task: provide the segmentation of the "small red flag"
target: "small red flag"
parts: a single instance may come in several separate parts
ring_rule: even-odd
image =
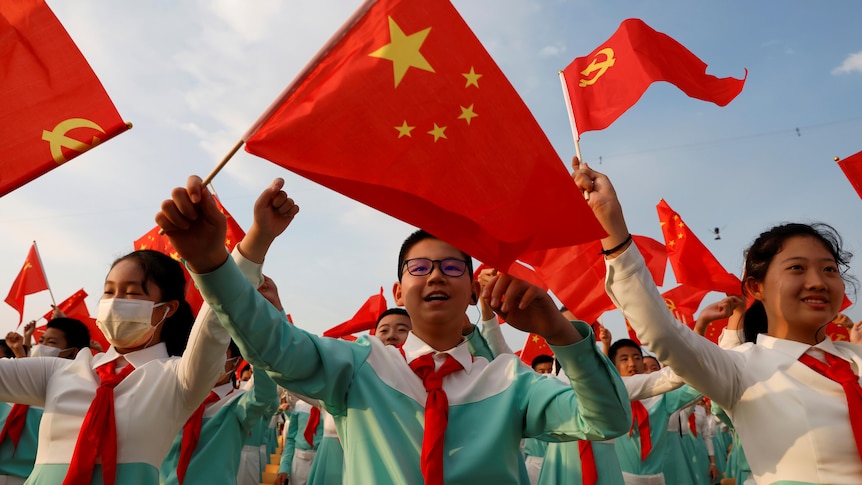
[[[31,247],[25,260],[24,264],[12,285],[5,301],[9,305],[19,312],[19,326],[23,319],[23,313],[25,296],[45,290],[49,289],[44,271],[42,267],[35,242],[34,242]]]
[[[85,298],[89,295],[82,288],[68,298],[57,305],[57,308],[63,312],[67,317],[77,319],[86,325],[89,331],[91,340],[94,340],[100,344],[103,350],[107,350],[110,345],[96,324],[96,319],[91,317],[85,302]],[[38,342],[41,336],[48,327],[44,325],[35,329],[33,335],[34,341]],[[46,312],[43,318],[49,322],[53,318],[53,310]]]
[[[100,82],[75,44],[48,6],[41,0],[0,1],[0,35],[3,53],[3,73],[0,85],[0,124],[3,128],[0,138],[0,197],[101,143],[127,130],[129,126],[124,123]]]
[[[695,324],[695,313],[700,306],[703,299],[710,291],[691,287],[686,285],[680,285],[676,287],[662,294],[662,295],[667,306],[677,320],[693,329]]]
[[[369,0],[309,65],[244,138],[247,152],[264,158],[360,202],[431,233],[495,268],[506,268],[525,252],[580,243],[601,238],[604,233],[551,143],[513,87],[448,0]]]
[[[706,74],[707,65],[681,44],[667,35],[656,31],[639,19],[626,19],[612,36],[587,56],[574,59],[562,72],[567,97],[572,109],[578,135],[588,131],[605,129],[638,101],[653,82],[666,81],[676,86],[690,97],[711,102],[719,106],[726,106],[742,91],[745,79],[721,78]]]
[[[166,235],[160,233],[160,228],[156,226],[135,241],[134,250],[148,249],[161,252],[179,261],[181,257],[170,243]],[[245,233],[238,223],[214,195],[216,206],[226,217],[227,228],[225,240],[225,245],[229,251],[233,251],[234,247],[245,237]],[[184,265],[183,264],[186,280],[186,299],[196,316],[203,303],[203,299]]]
[[[324,332],[323,336],[335,338],[340,338],[363,331],[372,330],[375,328],[379,316],[388,308],[384,295],[383,287],[381,287],[379,294],[371,295],[351,319],[336,326]]]
[[[554,354],[542,336],[536,334],[530,333],[527,338],[519,356],[521,361],[530,366],[534,358],[540,355],[548,355],[553,357]]]
[[[738,277],[726,271],[714,256],[686,225],[677,213],[662,199],[657,206],[658,217],[661,225],[669,258],[677,283],[700,289],[715,291],[731,295],[741,295],[741,282]]]
[[[862,151],[838,161],[839,166],[855,190],[858,195],[862,198]]]

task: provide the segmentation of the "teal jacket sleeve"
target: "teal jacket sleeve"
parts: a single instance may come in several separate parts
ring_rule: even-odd
[[[277,410],[279,402],[276,383],[272,379],[266,372],[258,372],[253,377],[254,383],[253,387],[242,396],[236,408],[237,418],[246,432],[250,431],[255,425],[265,419],[269,420]]]
[[[286,441],[284,446],[280,463],[278,473],[286,473],[289,477],[291,472],[291,467],[293,460],[295,448],[295,444],[298,427],[298,418],[297,413],[293,413],[290,420],[286,437]]]
[[[236,343],[245,359],[257,368],[269,371],[274,381],[283,387],[300,394],[323,401],[330,412],[336,416],[346,411],[346,395],[358,368],[364,364],[370,352],[370,345],[365,339],[357,343],[317,336],[296,327],[288,322],[284,313],[277,310],[244,278],[233,260],[229,258],[224,265],[208,274],[191,274],[203,296]]]

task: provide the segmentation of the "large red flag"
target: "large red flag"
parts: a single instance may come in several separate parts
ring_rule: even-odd
[[[662,199],[657,206],[657,210],[668,253],[669,258],[677,283],[688,285],[695,288],[715,291],[731,295],[741,295],[741,283],[738,277],[726,271],[714,256],[686,225],[677,213]]]
[[[429,232],[494,267],[505,268],[525,252],[580,243],[600,238],[604,233],[547,137],[513,87],[448,0],[368,0],[245,136],[246,150],[358,201]]]
[[[745,79],[721,78],[706,74],[707,65],[681,44],[667,35],[656,31],[639,19],[627,19],[622,22],[614,34],[587,56],[574,59],[562,72],[565,83],[565,92],[572,109],[578,135],[588,131],[605,129],[638,101],[652,83],[659,81],[665,81],[675,85],[690,97],[725,106],[742,91]]]
[[[35,242],[34,242],[31,247],[25,260],[24,264],[13,283],[7,296],[4,301],[19,312],[19,325],[23,320],[23,313],[25,296],[45,290],[49,289],[44,271],[42,267]]]
[[[324,332],[323,336],[335,338],[339,338],[363,331],[372,330],[375,328],[379,316],[388,308],[384,295],[382,286],[379,293],[369,297],[352,318]]]
[[[156,226],[134,242],[134,250],[149,249],[161,252],[168,255],[177,260],[181,260],[179,255],[169,241],[166,235],[160,233],[160,228]],[[219,210],[225,215],[227,226],[225,245],[229,251],[233,251],[235,245],[244,238],[245,233],[238,223],[224,207],[220,202],[217,197],[213,197]],[[186,290],[186,299],[190,305],[195,315],[196,315],[203,303],[203,299],[184,265],[185,274],[187,283]]]
[[[42,0],[0,1],[0,48],[2,52],[3,68],[0,78],[0,145],[0,197],[12,191],[95,146],[127,130],[129,126],[124,123],[100,82],[57,18]]]
[[[838,161],[839,166],[861,199],[862,197],[862,151]]]
[[[85,298],[89,295],[82,288],[68,298],[57,305],[57,308],[63,312],[67,317],[79,320],[86,325],[90,333],[90,338],[100,344],[103,350],[107,350],[110,345],[96,324],[96,319],[91,317],[85,302]],[[41,336],[48,327],[44,325],[35,329],[33,336],[35,342],[38,342]],[[49,321],[53,318],[53,310],[46,312],[43,318]]]
[[[614,307],[603,286],[606,272],[605,259],[599,254],[602,249],[600,242],[593,242],[565,248],[557,248],[535,253],[534,269],[550,290],[578,319],[588,322],[594,322],[602,313]],[[649,237],[634,235],[633,240],[643,255],[657,286],[662,286],[667,263],[667,255],[663,244]]]

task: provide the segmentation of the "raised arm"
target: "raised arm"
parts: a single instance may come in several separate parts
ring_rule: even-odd
[[[617,195],[608,177],[575,160],[573,177],[578,187],[590,195],[588,203],[609,236],[601,240],[604,248],[613,251],[606,255],[607,274],[606,279],[606,289],[611,299],[626,317],[644,345],[654,352],[660,361],[670,366],[685,381],[720,404],[727,405],[734,402],[741,391],[738,383],[739,369],[743,364],[744,357],[740,354],[723,350],[675,320],[658,290],[636,246],[629,241],[629,233]]]

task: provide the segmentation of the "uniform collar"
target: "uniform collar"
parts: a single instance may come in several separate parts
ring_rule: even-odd
[[[445,351],[437,351],[411,331],[408,336],[402,347],[405,358],[408,364],[417,358],[428,353],[432,353],[436,364],[435,368],[439,368],[445,360],[447,355],[451,355],[455,360],[459,362],[465,371],[469,374],[472,367],[473,359],[466,341],[463,337],[461,341],[457,346]]]

